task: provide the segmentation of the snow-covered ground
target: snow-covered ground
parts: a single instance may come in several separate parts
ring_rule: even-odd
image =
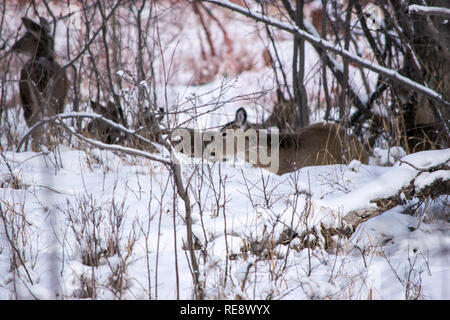
[[[450,244],[449,211],[442,199],[430,203],[413,217],[397,207],[360,225],[350,240],[342,237],[338,254],[320,248],[296,250],[299,238],[289,244],[269,244],[276,241],[287,227],[300,233],[351,209],[371,206],[367,201],[375,192],[388,191],[396,185],[386,180],[399,182],[408,170],[391,167],[359,165],[341,165],[308,167],[293,173],[277,176],[243,163],[199,163],[194,162],[183,165],[183,175],[190,180],[194,222],[193,229],[199,245],[197,253],[207,298],[296,299],[320,298],[383,299],[403,299],[407,296],[431,299],[450,299]],[[51,298],[56,286],[60,297],[71,299],[92,297],[109,298],[143,299],[147,298],[176,299],[176,276],[178,272],[180,298],[192,298],[192,279],[183,245],[186,240],[183,205],[181,199],[174,199],[174,186],[167,169],[156,163],[99,150],[78,151],[61,147],[57,153],[44,154],[4,152],[5,157],[0,163],[0,194],[3,219],[0,234],[0,295],[2,299],[17,298]],[[449,149],[415,154],[415,163],[425,163],[431,159],[450,158]],[[12,262],[14,249],[18,249],[22,260]]]

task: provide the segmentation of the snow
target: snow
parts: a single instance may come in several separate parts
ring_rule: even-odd
[[[450,172],[447,170],[439,170],[432,173],[425,175],[422,174],[415,179],[415,183],[414,183],[416,190],[420,190],[427,186],[431,185],[431,184],[437,180],[447,181],[450,180]]]
[[[375,298],[388,299],[404,298],[406,288],[396,279],[395,272],[402,278],[406,269],[411,268],[421,277],[423,296],[427,298],[450,298],[450,292],[447,285],[450,272],[448,250],[450,246],[449,222],[440,219],[419,223],[416,217],[401,213],[401,207],[395,208],[360,225],[350,240],[344,240],[347,253],[335,255],[320,249],[314,249],[319,255],[307,256],[307,249],[297,252],[298,239],[289,246],[279,244],[274,249],[276,266],[287,260],[287,268],[282,275],[286,288],[267,280],[271,262],[250,254],[245,258],[239,257],[246,243],[258,251],[256,243],[278,239],[288,225],[299,234],[308,229],[318,230],[320,223],[333,224],[339,216],[351,210],[368,206],[371,198],[388,195],[417,174],[417,170],[405,164],[388,167],[367,166],[353,162],[347,166],[341,165],[307,167],[293,173],[278,176],[238,163],[204,163],[202,174],[189,164],[183,166],[184,177],[191,177],[191,196],[193,200],[193,232],[208,254],[205,261],[199,256],[209,298],[217,297],[216,288],[223,279],[227,256],[238,256],[235,260],[228,260],[229,276],[236,282],[243,281],[249,267],[255,291],[230,287],[222,288],[222,297],[232,298],[236,294],[246,294],[246,298],[264,298],[265,294],[277,292],[274,298],[349,297],[344,289],[350,277],[354,282],[355,296],[366,299],[370,288]],[[24,268],[20,269],[20,280],[14,277],[8,265],[12,255],[3,229],[0,235],[0,298],[51,298],[55,266],[58,276],[58,294],[68,300],[88,297],[82,283],[95,275],[97,298],[115,299],[119,294],[106,285],[114,279],[114,269],[125,266],[121,297],[131,299],[152,297],[162,299],[173,299],[175,284],[175,258],[178,262],[181,298],[191,298],[192,280],[182,246],[185,236],[182,205],[179,198],[175,223],[178,248],[176,258],[174,249],[173,190],[167,169],[158,163],[101,150],[73,150],[62,147],[59,151],[59,169],[54,167],[55,154],[38,154],[30,152],[5,152],[5,157],[22,187],[12,190],[4,180],[0,189],[2,211],[9,209],[23,213],[28,224],[23,227],[25,263],[34,285],[25,279]],[[99,232],[99,248],[107,248],[108,235],[118,233],[120,252],[101,258],[94,268],[83,262],[83,253],[90,249],[86,232],[79,242],[76,235],[84,234],[82,230],[97,227]],[[402,158],[424,168],[450,155],[449,149],[419,153]],[[125,223],[117,230],[110,224],[112,203],[125,218]],[[89,207],[98,211],[86,225],[72,219],[74,212],[90,214]],[[311,194],[311,210],[308,218],[303,214],[308,197],[296,194],[294,186]],[[442,170],[427,178],[427,183],[436,177],[448,179],[448,171]],[[10,173],[2,161],[0,171],[2,176]],[[298,276],[308,271],[308,260],[312,269],[310,277]],[[331,267],[334,260],[341,266],[339,272]],[[417,259],[414,265],[407,264],[408,256]],[[362,259],[361,249],[371,253]],[[370,264],[364,265],[364,259],[370,259]],[[227,180],[224,188],[219,181]]]
[[[422,6],[420,5],[409,5],[408,8],[408,12],[409,12],[428,15],[436,15],[446,17],[450,17],[450,9],[443,7]]]
[[[449,181],[450,172],[444,169],[430,173],[425,170],[450,160],[450,149],[422,152],[406,155],[402,148],[376,149],[369,166],[354,160],[350,164],[308,167],[278,176],[238,160],[210,163],[173,153],[155,154],[96,142],[93,147],[77,141],[73,146],[62,145],[37,152],[2,151],[0,159],[0,213],[5,219],[0,220],[0,299],[50,299],[176,299],[177,280],[181,299],[193,298],[193,285],[187,251],[183,249],[187,240],[184,203],[176,194],[173,178],[165,165],[172,161],[181,163],[184,184],[189,184],[194,235],[199,245],[196,253],[207,298],[284,299],[400,299],[415,297],[407,288],[420,288],[419,299],[450,299],[450,239],[448,195],[420,204],[414,199],[407,204],[418,210],[410,215],[407,206],[394,208],[359,225],[350,239],[334,237],[341,250],[326,250],[320,228],[338,226],[345,214],[353,210],[374,208],[373,199],[392,195],[415,178],[415,189],[419,190],[438,180]],[[268,117],[273,101],[260,93],[273,89],[272,70],[255,58],[254,68],[235,73],[232,59],[219,66],[220,71],[205,82],[195,81],[188,62],[198,60],[199,41],[192,12],[184,12],[184,29],[169,28],[160,35],[168,55],[188,56],[187,60],[174,60],[172,80],[167,86],[157,86],[157,104],[175,112],[173,123],[196,129],[216,128],[233,119],[235,111],[242,106],[246,107],[251,123]],[[254,25],[246,21],[234,21],[235,27],[229,30],[230,38],[245,39],[236,49],[241,57],[258,57],[264,47],[258,40]],[[318,57],[311,45],[306,44],[306,82],[308,91],[314,87],[314,72]],[[8,122],[17,124],[12,133],[22,138],[27,131],[23,118],[13,112],[7,112]],[[277,34],[282,64],[289,64],[292,44]],[[361,81],[356,68],[350,67],[352,86],[357,94]],[[59,118],[94,117],[90,112],[68,112]],[[279,241],[288,231],[298,234],[288,245]],[[174,41],[166,46],[166,39],[176,34],[186,41]],[[125,78],[129,72],[125,67],[115,74]],[[59,43],[65,43],[65,33],[59,29]],[[162,26],[171,20],[162,13],[160,22]],[[310,250],[303,248],[306,241],[317,246]],[[315,42],[330,47],[316,35]],[[14,246],[19,250],[22,262],[18,261]],[[214,36],[222,37],[216,28],[211,30]],[[366,95],[358,94],[363,103],[368,100]],[[307,231],[312,232],[307,239],[300,239]],[[332,60],[336,68],[342,68],[337,60]],[[164,74],[156,63],[157,75]],[[348,51],[353,60],[362,60]],[[5,146],[6,138],[1,136],[0,143]],[[146,86],[148,82],[143,80],[137,85]],[[256,97],[247,101],[241,97]]]
[[[419,152],[408,155],[403,158],[401,162],[396,163],[396,166],[400,166],[410,164],[410,163],[414,165],[414,167],[421,169],[428,169],[439,164],[444,163],[448,163],[450,160],[450,153],[449,149],[443,149],[445,150],[425,151]]]
[[[406,153],[402,147],[392,147],[388,149],[382,149],[378,147],[375,147],[373,152],[376,162],[376,164],[381,165],[390,165],[394,164],[398,160],[403,157],[406,156]]]

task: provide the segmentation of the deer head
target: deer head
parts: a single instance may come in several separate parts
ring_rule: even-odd
[[[49,58],[54,56],[54,41],[52,36],[50,33],[50,26],[48,22],[45,18],[40,18],[40,24],[33,21],[26,17],[22,17],[23,24],[28,31],[13,45],[12,50],[20,53],[29,55],[32,57],[45,57]]]

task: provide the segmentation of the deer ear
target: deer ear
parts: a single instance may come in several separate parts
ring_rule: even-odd
[[[40,24],[42,31],[43,31],[47,34],[50,35],[50,25],[49,21],[42,17],[40,17]]]
[[[120,105],[116,106],[116,104],[110,101],[109,101],[107,105],[108,110],[106,111],[110,114],[115,118],[114,120],[122,122],[124,122],[124,113],[122,108]]]
[[[91,100],[90,103],[92,108],[95,113],[98,107],[98,105],[95,101]]]
[[[41,36],[42,32],[45,32],[45,30],[37,23],[26,17],[22,17],[22,21],[24,25],[28,32],[30,32],[34,37],[38,38]]]
[[[51,37],[50,32],[50,25],[48,21],[44,18],[40,17],[40,24],[35,22],[32,20],[26,17],[22,17],[22,21],[25,27],[30,34],[34,37],[38,39],[42,38],[43,37]]]
[[[90,101],[91,105],[91,106],[94,112],[101,115],[105,115],[106,113],[106,108],[99,103],[96,102],[92,100]]]
[[[236,125],[240,126],[244,126],[246,123],[247,118],[247,114],[246,110],[242,107],[236,111],[235,120]]]
[[[285,101],[284,96],[280,88],[277,88],[276,92],[277,96],[277,101],[280,102]]]

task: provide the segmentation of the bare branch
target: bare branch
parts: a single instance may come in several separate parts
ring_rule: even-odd
[[[254,12],[250,9],[244,8],[227,1],[219,0],[203,0],[234,11],[260,22],[268,24],[303,38],[314,45],[330,51],[343,57],[354,63],[377,73],[381,74],[386,78],[395,82],[418,93],[422,94],[441,105],[448,107],[450,107],[450,102],[446,101],[439,93],[402,75],[397,71],[380,66],[372,62],[357,56],[350,52],[342,49],[337,45],[335,45],[317,36],[315,36],[295,26],[284,23],[276,19]]]
[[[408,6],[408,12],[410,13],[414,13],[422,15],[434,15],[441,16],[446,18],[450,18],[450,9],[442,7],[433,7],[417,5],[412,5]]]
[[[86,43],[81,51],[71,60],[64,65],[61,69],[64,70],[74,63],[75,62],[87,51],[90,46],[94,41],[100,32],[101,32],[111,16],[113,15],[115,11],[119,6],[122,2],[122,0],[118,0],[112,8],[109,14],[105,16],[105,17],[101,26],[94,32],[92,36]]]
[[[115,122],[100,115],[91,113],[79,112],[70,112],[68,113],[58,114],[52,117],[47,117],[39,121],[32,126],[27,132],[21,140],[18,145],[17,150],[19,150],[23,144],[36,129],[42,126],[47,123],[58,121],[62,119],[69,119],[74,118],[79,119],[83,118],[96,119],[101,121],[112,127],[117,129],[127,134],[135,137],[147,144],[153,145],[153,142],[136,133],[140,130],[133,130],[126,128],[122,125]],[[96,140],[88,139],[97,142]],[[72,133],[72,131],[69,132]]]
[[[167,165],[171,165],[171,161],[167,159],[147,152],[132,148],[126,147],[119,145],[107,144],[93,139],[87,138],[78,133],[77,133],[70,128],[61,121],[56,120],[57,125],[58,124],[72,135],[73,135],[84,142],[101,149],[113,151],[119,151],[119,152],[135,156],[139,156],[151,160]]]

